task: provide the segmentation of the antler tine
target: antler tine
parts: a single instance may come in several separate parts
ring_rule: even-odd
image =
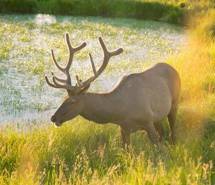
[[[112,56],[115,56],[120,54],[124,51],[122,50],[124,49],[120,48],[112,52],[110,52],[111,57]]]
[[[80,87],[82,84],[82,82],[79,78],[77,74],[76,77],[77,85]]]
[[[106,47],[102,38],[100,37],[99,36],[99,41],[102,48],[105,56],[109,53]]]
[[[59,88],[72,90],[73,88],[67,85],[64,85],[57,83],[55,79],[54,78],[53,76],[53,80],[54,84],[52,84],[49,80],[47,76],[45,76],[45,79],[48,85],[54,88]]]
[[[73,88],[70,84],[59,84],[53,76],[52,80],[53,79],[54,84],[56,87],[57,88],[62,88],[68,90],[66,91],[70,90],[74,90],[74,86]]]
[[[69,35],[67,32],[65,36],[66,40],[66,41],[70,55],[69,56],[69,60],[65,68],[65,71],[68,71],[72,63],[73,59],[74,53],[82,49],[86,46],[86,42],[83,43],[79,46],[74,48],[71,46],[70,37],[69,39]]]
[[[56,86],[50,82],[47,76],[45,76],[45,79],[48,85],[55,88],[61,88]]]
[[[58,63],[54,54],[54,52],[52,49],[51,52],[52,58],[54,63],[58,69],[66,75],[66,79],[62,79],[54,75],[54,73],[52,73],[52,77],[53,83],[49,81],[48,77],[46,76],[45,75],[45,79],[48,85],[55,88],[61,88],[66,89],[69,95],[71,95],[75,93],[75,90],[77,90],[75,86],[72,86],[71,81],[71,79],[69,71],[70,68],[72,63],[74,54],[85,47],[86,45],[86,43],[85,42],[80,45],[81,46],[76,47],[72,47],[71,43],[70,42],[69,34],[67,32],[65,35],[65,39],[68,47],[69,53],[69,59],[67,64],[65,67],[61,67]],[[81,82],[80,79],[78,82],[80,86]]]
[[[95,76],[96,76],[96,77],[100,75],[106,67],[111,57],[114,56],[118,55],[124,51],[122,50],[124,49],[120,48],[116,50],[111,52],[107,50],[106,46],[102,38],[100,37],[99,36],[99,41],[103,50],[104,53],[104,57],[103,62],[101,66],[97,72]]]
[[[54,62],[54,63],[59,70],[63,72],[64,72],[64,68],[63,68],[57,63],[54,53],[53,48],[51,51],[52,58]]]
[[[53,83],[51,83],[47,77],[45,75],[45,79],[48,85],[55,88],[61,88],[66,89],[69,95],[71,95],[83,92],[90,87],[91,82],[93,81],[103,72],[107,65],[111,57],[114,56],[118,55],[123,52],[123,51],[122,47],[114,51],[108,51],[106,46],[102,38],[100,37],[99,36],[99,41],[103,50],[104,54],[104,56],[102,64],[98,70],[97,72],[93,59],[92,55],[89,53],[90,60],[94,75],[85,81],[83,82],[80,80],[78,76],[76,76],[77,84],[76,86],[72,86],[71,81],[69,70],[73,61],[73,57],[75,53],[82,49],[86,46],[85,42],[80,45],[81,46],[76,47],[72,47],[68,33],[66,33],[65,38],[68,47],[69,53],[69,60],[67,64],[64,68],[59,65],[56,60],[53,50],[51,50],[52,57],[56,67],[66,75],[66,79],[65,80],[60,78],[56,76],[52,72],[52,77]]]
[[[80,46],[73,48],[71,45],[69,35],[67,32],[66,34],[65,38],[66,36],[66,40],[68,47],[69,51],[76,52],[82,49],[86,46],[86,42],[83,42]]]
[[[104,54],[104,57],[103,62],[99,69],[97,70],[99,71],[96,70],[94,62],[91,54],[89,54],[90,60],[92,67],[94,75],[94,76],[91,77],[79,85],[80,91],[83,89],[87,89],[90,85],[90,83],[94,81],[104,70],[106,67],[108,63],[110,58],[113,56],[114,56],[118,55],[124,51],[122,50],[124,49],[120,48],[114,51],[110,52],[107,49],[102,38],[100,37],[99,36],[99,41],[103,50]],[[76,78],[78,83],[79,83],[77,78]]]
[[[65,36],[68,48],[70,52],[74,49],[73,48],[71,45],[69,35],[70,34],[66,33]]]
[[[52,79],[54,83],[55,86],[61,87],[65,87],[65,85],[61,84],[59,84],[56,80],[54,76],[53,75]]]
[[[53,72],[51,73],[53,77],[54,78],[56,78],[54,79],[62,83],[66,83],[67,81],[67,80],[59,78],[60,77],[55,76]]]
[[[103,37],[99,37],[99,41],[104,53],[104,56],[109,58],[110,57],[118,55],[122,53],[124,51],[122,50],[124,49],[120,48],[116,50],[111,52],[107,50],[106,46],[102,38]]]
[[[90,60],[93,71],[94,75],[96,75],[96,70],[94,62],[91,54],[89,53]]]
[[[68,71],[72,63],[74,53],[80,50],[86,46],[86,43],[85,42],[83,43],[79,46],[75,48],[72,47],[70,42],[69,35],[70,34],[66,33],[66,41],[69,51],[69,60],[65,68],[61,67],[57,62],[55,57],[53,49],[51,50],[52,58],[57,68],[61,71],[65,73],[67,71]]]

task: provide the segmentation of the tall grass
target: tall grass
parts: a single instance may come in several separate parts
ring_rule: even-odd
[[[183,52],[178,56],[173,57],[170,61],[176,68],[179,72],[182,79],[182,104],[185,108],[190,110],[190,115],[193,123],[198,125],[193,125],[189,123],[190,126],[199,127],[203,127],[205,122],[215,120],[214,114],[215,106],[215,41],[215,11],[210,11],[205,14],[199,17],[192,21],[191,30],[188,34],[188,45],[185,47]]]
[[[4,131],[1,135],[0,139],[2,144],[0,155],[1,160],[0,179],[1,184],[24,184],[28,181],[28,184],[118,184],[196,184],[212,184],[213,173],[212,170],[212,162],[204,162],[200,155],[200,147],[195,143],[191,145],[184,145],[180,144],[168,148],[166,153],[160,153],[150,142],[145,136],[136,134],[132,138],[134,143],[138,141],[139,145],[134,145],[128,153],[120,148],[118,129],[109,125],[104,128],[101,126],[89,124],[80,119],[76,119],[72,125],[66,125],[58,129],[54,129],[53,127],[49,127],[43,130],[41,129],[26,133],[14,132],[9,129]]]
[[[179,71],[182,81],[182,98],[179,121],[180,119],[181,129],[186,130],[181,136],[183,138],[190,139],[191,141],[195,141],[199,142],[199,146],[201,146],[202,156],[205,161],[211,161],[215,164],[215,117],[215,52],[215,11],[210,9],[207,13],[200,15],[194,19],[191,19],[190,30],[188,33],[188,43],[183,52],[178,56],[173,57],[168,61]],[[212,184],[215,183],[214,179]]]

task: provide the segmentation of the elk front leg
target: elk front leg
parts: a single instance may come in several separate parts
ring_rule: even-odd
[[[126,129],[121,127],[121,134],[122,140],[123,148],[127,148],[130,144],[130,132]]]
[[[159,135],[159,141],[161,142],[164,136],[164,132],[162,124],[159,122],[155,122],[157,123],[154,123],[155,128],[157,131]]]

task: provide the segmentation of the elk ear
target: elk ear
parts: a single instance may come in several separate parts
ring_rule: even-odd
[[[90,86],[90,84],[80,90],[78,93],[79,94],[85,93],[89,88]]]

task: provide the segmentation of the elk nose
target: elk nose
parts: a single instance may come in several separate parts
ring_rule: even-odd
[[[56,122],[56,117],[53,115],[51,118],[51,120],[52,122]]]

